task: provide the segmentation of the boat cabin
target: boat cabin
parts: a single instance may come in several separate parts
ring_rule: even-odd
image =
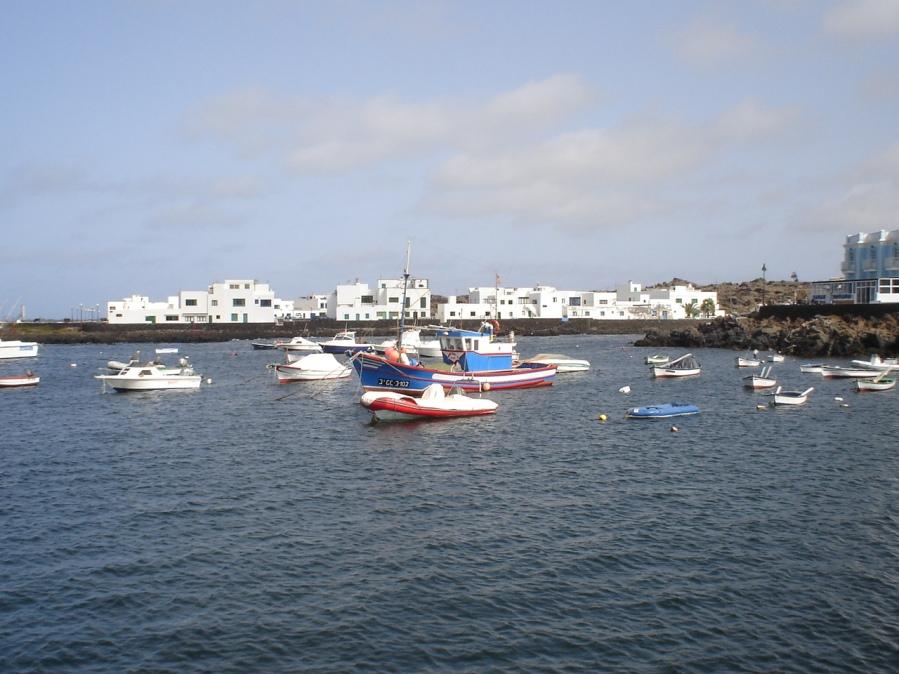
[[[495,341],[493,334],[453,328],[445,328],[437,331],[444,362],[451,365],[456,365],[464,372],[512,369],[514,344]]]

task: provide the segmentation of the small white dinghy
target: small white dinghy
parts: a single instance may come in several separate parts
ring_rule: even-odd
[[[891,377],[887,377],[888,371],[884,371],[877,376],[871,379],[855,379],[855,388],[857,392],[882,391],[893,389],[896,385],[896,379]]]
[[[352,367],[341,363],[331,353],[309,353],[309,354],[291,363],[276,364],[274,367],[279,383],[289,383],[299,381],[308,381],[347,378],[352,372]]]
[[[772,405],[801,405],[807,402],[809,394],[814,390],[813,386],[801,392],[797,391],[784,391],[779,386],[773,395]]]
[[[762,368],[759,373],[755,373],[743,378],[744,386],[751,389],[764,389],[774,387],[777,383],[776,379],[771,376],[771,367],[770,366]]]
[[[487,415],[495,413],[498,405],[495,401],[481,398],[472,398],[460,392],[445,394],[442,384],[434,383],[425,388],[420,398],[389,391],[369,391],[362,395],[361,404],[372,412],[373,420],[380,421],[407,421],[417,419],[433,419]]]
[[[557,373],[581,372],[590,370],[590,361],[581,359],[575,359],[565,355],[557,354],[541,353],[520,362],[520,366],[530,366],[543,367],[547,365],[556,365],[557,369]]]
[[[40,377],[28,369],[24,374],[4,375],[0,377],[0,388],[11,388],[35,386],[40,383]]]
[[[286,352],[317,353],[322,352],[322,346],[318,343],[300,336],[296,336],[288,341],[276,341],[273,346]]]

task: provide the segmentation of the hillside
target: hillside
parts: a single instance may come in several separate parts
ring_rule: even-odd
[[[810,294],[809,284],[796,281],[777,281],[769,280],[765,282],[760,278],[742,282],[730,282],[702,285],[678,278],[674,278],[669,282],[661,283],[650,287],[663,287],[690,284],[704,291],[717,291],[719,306],[727,313],[738,315],[747,315],[753,312],[762,304],[794,304],[807,302]]]

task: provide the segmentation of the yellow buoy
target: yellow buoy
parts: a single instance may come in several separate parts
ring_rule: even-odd
[[[607,415],[603,413],[600,413],[598,416],[599,421],[604,422],[607,420]]]

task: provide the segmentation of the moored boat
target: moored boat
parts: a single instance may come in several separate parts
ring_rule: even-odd
[[[670,361],[670,357],[666,355],[660,354],[654,354],[645,358],[645,364],[654,365],[662,365],[666,364]]]
[[[371,349],[373,345],[366,343],[360,343],[356,342],[355,331],[340,331],[332,339],[318,343],[323,352],[334,354],[346,354],[348,351],[354,353]]]
[[[492,328],[481,327],[484,332],[442,327],[437,332],[441,345],[444,362],[450,369],[427,368],[413,362],[403,362],[402,355],[394,352],[384,357],[364,352],[354,355],[352,363],[365,390],[390,390],[419,396],[431,383],[439,383],[447,390],[457,385],[465,391],[502,390],[551,385],[557,371],[554,365],[523,367],[513,365],[514,343],[495,340]]]
[[[116,374],[106,375],[95,375],[95,378],[102,381],[105,389],[107,385],[118,391],[140,391],[174,389],[199,389],[202,378],[186,363],[186,359],[181,359],[181,367],[176,369],[153,363],[149,364],[129,366],[124,368]]]
[[[626,412],[624,417],[632,419],[660,419],[698,414],[700,411],[696,405],[681,403],[667,403],[663,404],[629,408]]]
[[[887,372],[899,370],[899,361],[895,358],[882,358],[877,354],[873,354],[868,361],[860,360],[852,360],[851,363],[858,368]]]
[[[286,383],[302,381],[337,379],[349,376],[352,372],[352,368],[339,362],[333,354],[327,353],[310,353],[291,363],[273,365],[279,383]]]
[[[294,352],[319,353],[323,351],[323,347],[318,343],[300,336],[296,336],[288,341],[275,341],[274,348],[282,349],[286,352]]]
[[[771,367],[764,367],[759,373],[755,373],[743,378],[745,388],[760,389],[770,388],[776,385],[777,382],[775,378],[771,376]]]
[[[761,361],[757,358],[753,357],[741,357],[737,356],[736,359],[736,367],[757,367],[761,365]]]
[[[824,365],[821,369],[822,376],[826,378],[872,378],[879,372],[870,368],[858,367],[852,368],[833,365]]]
[[[254,350],[269,350],[277,348],[277,343],[272,342],[260,341],[254,341],[250,343]]]
[[[822,372],[823,364],[819,363],[810,363],[806,364],[800,364],[800,372],[805,373],[814,373],[821,374]]]
[[[36,386],[40,381],[40,377],[30,370],[27,370],[25,373],[19,374],[4,375],[0,376],[0,388],[12,388]]]
[[[658,365],[651,368],[652,375],[657,378],[668,378],[694,376],[701,374],[701,366],[698,360],[690,353],[688,353],[663,365]]]
[[[888,371],[884,371],[877,376],[871,379],[856,379],[854,383],[857,392],[884,391],[895,388],[896,384],[896,379],[892,377],[886,377]]]
[[[458,392],[445,393],[442,385],[435,383],[428,386],[418,398],[391,391],[372,391],[364,393],[361,399],[361,404],[371,411],[374,419],[380,421],[402,421],[420,419],[441,419],[457,417],[484,416],[495,413],[498,405],[494,401],[482,398],[473,398]]]
[[[814,391],[814,387],[810,387],[804,391],[785,391],[779,386],[774,393],[771,405],[801,405],[807,402],[809,394]]]
[[[39,344],[34,342],[27,342],[19,340],[4,340],[0,339],[0,359],[7,359],[33,357],[38,356]]]
[[[784,362],[785,358],[784,354],[776,353],[769,354],[767,357],[768,362]]]
[[[542,353],[521,361],[519,365],[523,367],[542,367],[548,365],[555,365],[558,373],[562,373],[581,372],[590,370],[590,361],[581,359],[575,359],[565,355],[559,354],[550,354]]]

